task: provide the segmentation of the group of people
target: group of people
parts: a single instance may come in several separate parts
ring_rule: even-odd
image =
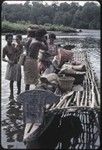
[[[46,30],[41,28],[36,27],[38,28],[29,27],[27,31],[27,38],[26,42],[22,42],[22,35],[20,34],[16,35],[16,43],[13,43],[13,34],[9,33],[5,35],[5,39],[7,42],[6,46],[3,49],[3,61],[7,62],[6,79],[10,81],[10,96],[11,100],[14,96],[14,92],[13,89],[14,81],[17,81],[17,90],[18,88],[17,94],[20,94],[21,90],[21,68],[20,59],[22,59],[21,55],[22,57],[25,48],[26,52],[24,63],[23,66],[24,74],[25,90],[29,90],[31,84],[35,84],[35,86],[38,82],[39,76],[43,67],[41,69],[41,63],[39,57],[38,57],[40,49],[41,50],[49,54],[50,56],[51,61],[56,54],[57,56],[57,47],[54,43],[55,38],[56,40],[56,36],[53,32],[48,35]],[[7,60],[6,58],[7,55]]]

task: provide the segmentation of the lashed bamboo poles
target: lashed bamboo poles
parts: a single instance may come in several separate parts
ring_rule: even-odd
[[[86,91],[85,98],[85,106],[87,106],[88,96],[87,85],[88,87],[87,80],[86,83],[86,88],[85,93]]]
[[[94,102],[95,105],[99,105],[100,97],[99,93],[97,89],[97,86],[93,83],[95,82],[91,81],[92,89],[92,101],[93,99],[92,103],[92,107]],[[97,97],[96,98],[96,96],[97,96]]]
[[[100,105],[100,95],[96,84],[95,80],[93,76],[94,76],[92,71],[90,70],[92,74],[93,82],[95,89],[95,90],[97,94],[98,99],[97,97],[98,102],[98,105]]]
[[[91,78],[90,71],[88,68],[88,64],[87,67],[87,74],[86,72],[87,78],[87,83],[88,87],[87,85],[88,93],[88,98],[87,105],[91,106],[89,105],[91,105],[92,93],[91,91],[92,87],[92,82]]]
[[[88,91],[89,93],[88,104],[86,105],[90,106],[91,104],[92,93],[91,92],[91,80],[88,76],[88,83],[89,91]]]
[[[83,90],[81,101],[80,106],[83,106],[85,97],[85,92]]]
[[[86,82],[86,91],[85,89],[86,92],[85,105],[90,105],[92,96],[90,84],[91,80],[90,73],[90,71],[88,67],[89,67],[88,64],[88,60],[86,58],[86,62],[85,60],[87,69],[86,74],[86,79],[87,77]],[[87,56],[86,55],[86,57],[87,57]],[[89,90],[88,91],[88,89],[89,89]]]
[[[80,91],[78,91],[77,94],[77,106],[79,106],[80,102]]]
[[[87,56],[86,56],[86,61],[85,62],[86,62],[86,66],[87,66],[87,73],[86,73],[86,76],[87,76],[87,85],[89,85],[87,87],[89,86],[90,89],[90,82],[89,82],[89,77],[91,80],[92,87],[94,86],[94,84],[93,84],[93,79],[95,78],[92,76],[92,71],[89,65],[89,63],[87,58]],[[87,89],[85,90],[86,91],[86,100],[88,99],[88,95],[89,95],[89,101],[91,97],[93,101],[92,104],[91,104],[92,108],[94,105],[96,105],[96,102],[94,102],[96,97],[95,97],[95,93],[94,93],[93,87],[92,90],[90,92],[87,91]],[[96,94],[98,94],[98,98],[97,99],[99,99],[99,92],[97,91],[97,87],[95,83],[95,87],[97,92]],[[85,101],[85,105],[87,105],[88,101]],[[82,105],[82,103],[81,104]],[[86,54],[85,54],[86,55]],[[95,82],[95,81],[94,81]]]
[[[82,95],[82,96],[81,100],[79,94],[80,96],[80,92],[78,90],[77,95],[77,106],[80,105],[83,106],[81,105],[87,106],[87,96],[88,94],[87,89],[87,85],[83,87],[85,88]],[[76,56],[75,60],[80,60],[80,61],[84,62],[85,65],[85,55],[84,57],[83,53],[78,53],[78,59],[77,58],[77,53]],[[87,78],[84,83],[87,84]],[[79,98],[81,102],[80,103],[79,105],[79,99],[78,101]]]
[[[82,110],[84,109],[85,111],[86,112],[82,113],[82,117],[81,122],[82,122],[84,131],[79,139],[79,140],[83,140],[78,142],[81,144],[77,145],[71,146],[69,147],[72,148],[75,146],[75,147],[84,149],[88,148],[92,148],[92,146],[96,140],[99,134],[99,131],[96,132],[94,127],[95,125],[98,129],[99,128],[99,124],[97,120],[94,120],[95,123],[92,125],[88,122],[90,122],[89,119],[90,114],[87,112],[90,112],[91,109],[92,111],[96,109],[96,110],[99,109],[99,104],[96,102],[98,98],[99,100],[99,95],[97,97],[97,93],[99,94],[99,92],[96,84],[94,84],[95,81],[92,73],[93,73],[89,64],[88,60],[81,57],[78,57],[78,59],[83,59],[83,62],[85,59],[85,63],[87,70],[86,68],[86,73],[84,85],[84,91],[80,92],[81,91],[76,91],[71,94],[73,95],[63,97],[57,105],[51,110],[53,111],[55,109],[62,110],[64,109],[63,113],[63,117],[68,112],[73,111],[75,113],[75,117],[77,112],[77,111]],[[71,106],[71,103],[73,103],[76,105],[72,106]],[[74,144],[74,140],[73,138],[72,145]],[[94,138],[93,141],[92,143],[92,138]],[[96,134],[93,136],[94,132]],[[76,102],[76,104],[75,103],[73,102]],[[86,132],[87,130],[87,134]],[[83,56],[84,58],[84,55]]]
[[[72,96],[68,99],[66,104],[65,107],[66,109],[68,107],[72,100],[73,95],[70,95]]]
[[[69,93],[62,97],[61,98],[59,102],[55,107],[51,107],[50,110],[58,108],[57,109],[59,108],[60,110],[61,106],[63,106],[66,101],[66,99],[72,95],[73,95],[74,91],[70,92]]]
[[[87,61],[86,59],[88,70],[90,71],[89,75],[91,79],[92,85],[93,87],[94,85],[95,90],[94,91],[92,90],[93,91],[92,94],[95,95],[93,93],[97,92],[96,93],[97,97],[98,105],[100,105],[100,96],[98,88],[96,84],[96,83],[95,79],[94,74],[88,61],[88,57],[86,53],[85,52],[86,57]],[[94,96],[93,96],[94,98],[96,97]]]
[[[77,148],[81,147],[83,150],[83,148],[85,149],[90,147],[91,149],[91,145],[94,145],[94,141],[95,143],[97,137],[99,133],[99,131],[98,130],[96,134],[94,126],[90,125],[91,124],[91,122],[89,123],[88,117],[90,116],[88,112],[91,110],[93,111],[96,108],[97,109],[99,105],[97,105],[96,101],[95,101],[97,97],[96,96],[98,92],[96,91],[99,90],[95,87],[97,87],[94,83],[95,81],[93,76],[92,71],[89,65],[87,59],[86,62],[87,69],[86,73],[85,86],[84,91],[82,91],[82,93],[79,91],[76,92],[76,91],[69,92],[60,99],[59,103],[53,105],[49,110],[51,111],[58,110],[57,112],[59,112],[59,110],[64,118],[64,115],[71,113],[69,112],[74,112],[75,116],[81,117],[80,116],[82,115],[81,123],[82,121],[84,131],[83,132],[81,138],[78,139],[82,140],[79,145],[75,145],[74,140],[73,138],[72,144],[74,144],[69,147],[73,148],[75,147]],[[96,127],[99,128],[99,124],[97,120],[94,120]],[[92,134],[93,134],[95,133],[94,140],[92,144]],[[84,62],[84,60],[83,55],[80,56],[82,57],[78,57],[78,60],[83,59]],[[76,102],[77,103],[73,106],[70,105],[74,102]],[[89,105],[89,99],[91,103],[91,105],[90,105]],[[89,130],[89,135],[87,132],[88,128]],[[87,128],[87,124],[88,122],[88,127]],[[85,112],[82,111],[85,110]],[[89,143],[87,142],[88,140],[89,142]],[[91,106],[92,106],[92,108],[90,107]],[[90,135],[91,132],[91,137]],[[99,96],[98,97],[99,99]],[[63,111],[60,111],[61,110]],[[89,127],[90,126],[90,129]]]
[[[89,81],[89,78],[90,78],[91,81],[91,86],[92,86],[92,88],[90,88],[91,91],[90,92],[89,95],[90,97],[88,97],[92,99],[92,102],[91,102],[91,107],[93,107],[94,108],[94,106],[97,106],[97,104],[96,104],[96,95],[98,94],[98,98],[97,99],[99,99],[99,92],[97,91],[97,85],[93,83],[95,82],[95,80],[94,77],[92,76],[93,75],[93,73],[90,67],[89,64],[87,65],[89,67],[88,70],[90,71],[88,73],[89,78],[87,78],[88,80],[89,87],[90,87],[90,84],[89,83],[90,83]],[[94,143],[96,140],[99,134],[97,134],[97,136],[95,136],[93,135],[93,138],[95,138],[93,139],[92,147],[94,145]],[[99,128],[98,123],[96,120],[95,123],[98,129]],[[94,127],[94,129],[91,130],[95,130],[95,127],[93,125],[92,128]],[[95,91],[95,88],[96,88],[96,91]],[[93,133],[94,131],[91,132]],[[91,135],[89,134],[89,136]],[[91,134],[92,137],[92,134]],[[90,132],[90,130],[89,131]],[[90,139],[90,137],[89,138]],[[95,92],[96,92],[96,93]],[[91,93],[91,94],[90,94]],[[96,134],[95,134],[96,135]],[[90,143],[90,142],[89,143]],[[87,147],[86,147],[87,148]],[[94,147],[93,148],[94,148]]]
[[[87,79],[85,79],[84,84],[84,88],[85,88],[83,92],[80,105],[82,106],[82,105],[86,106],[87,104],[87,100],[86,102],[87,96],[87,84],[86,86],[87,82]],[[85,65],[86,61],[85,63],[85,57],[84,53],[80,52],[78,54],[78,59],[77,58],[76,56],[76,60],[79,60],[79,61],[84,62],[85,66],[86,64]],[[77,52],[76,55],[77,57]],[[78,90],[78,92],[79,92],[79,91]]]
[[[95,80],[94,82],[93,79],[92,71],[89,65],[89,62],[88,62],[86,54],[82,53],[77,53],[79,54],[75,54],[75,60],[79,60],[84,61],[85,64],[87,68],[86,73],[86,78],[84,83],[87,85],[84,85],[84,90],[82,94],[82,98],[81,95],[80,91],[75,92],[75,95],[72,101],[71,99],[73,97],[68,96],[69,97],[71,98],[69,98],[67,100],[67,94],[66,96],[65,94],[65,98],[64,96],[57,105],[52,105],[54,106],[50,108],[52,109],[53,107],[54,109],[57,108],[68,108],[66,107],[70,106],[71,102],[74,102],[72,103],[76,102],[76,106],[90,106],[92,107],[97,106],[97,103],[95,102],[96,96],[94,96],[98,94],[97,99],[101,98],[100,97],[100,95],[98,91],[97,90],[98,90],[96,84],[94,84]],[[97,92],[98,93],[95,93],[95,89]]]

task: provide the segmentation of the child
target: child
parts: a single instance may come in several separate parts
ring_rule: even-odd
[[[18,82],[21,77],[21,75],[18,70],[17,57],[16,52],[16,48],[14,46],[13,44],[12,46],[13,36],[10,32],[9,34],[6,34],[5,38],[7,42],[7,44],[3,49],[3,61],[7,62],[8,63],[7,66],[6,75],[6,79],[10,81],[10,97],[8,98],[13,99],[14,95],[13,97],[13,85],[14,81],[17,81]],[[7,56],[8,59],[4,58]]]

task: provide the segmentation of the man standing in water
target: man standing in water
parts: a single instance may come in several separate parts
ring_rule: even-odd
[[[38,74],[38,54],[40,49],[45,50],[45,51],[48,50],[47,42],[46,42],[45,38],[45,34],[47,33],[45,29],[38,29],[37,31],[33,32],[32,33],[32,40],[29,46],[28,55],[26,57],[24,64],[24,79],[25,83],[26,87],[25,85],[25,90],[29,90],[29,88],[31,84],[35,84],[35,85],[37,84],[39,75]]]
[[[10,97],[8,98],[13,99],[14,95],[13,94],[13,85],[14,81],[18,81],[17,82],[20,80],[21,76],[21,73],[20,75],[17,62],[17,58],[16,49],[12,43],[13,39],[13,35],[10,33],[6,35],[5,38],[7,42],[7,44],[3,49],[3,61],[4,61],[8,63],[7,65],[6,76],[5,78],[10,81]],[[4,58],[7,56],[8,59]]]
[[[16,46],[15,44],[16,52],[17,57],[16,55],[17,59],[17,63],[19,60],[20,56],[23,52],[23,48],[22,39],[22,35],[21,34],[17,34],[16,37]],[[18,90],[17,94],[20,94],[21,90],[21,78],[19,76],[21,76],[21,66],[18,64],[18,70],[17,70],[19,74],[20,72],[20,75],[18,76],[19,78],[18,83],[17,81],[17,86]]]

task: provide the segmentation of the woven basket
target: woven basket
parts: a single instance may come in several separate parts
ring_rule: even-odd
[[[71,91],[71,89],[72,89],[75,78],[70,76],[66,77],[62,76],[64,77],[59,77],[59,86],[62,91]]]

